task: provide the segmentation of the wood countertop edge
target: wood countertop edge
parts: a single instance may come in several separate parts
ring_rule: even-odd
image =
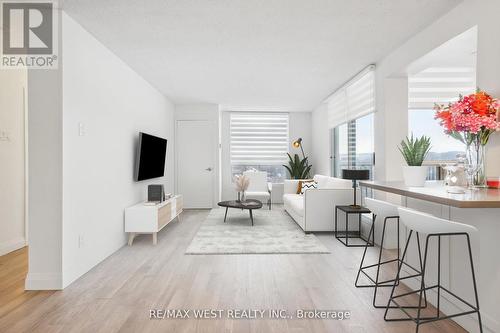
[[[500,208],[500,201],[460,200],[438,196],[430,194],[426,194],[412,191],[395,187],[388,184],[387,185],[361,181],[360,186],[366,187],[391,193],[413,198],[427,201],[450,206],[458,208]]]

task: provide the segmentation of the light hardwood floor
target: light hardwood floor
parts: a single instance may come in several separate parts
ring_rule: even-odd
[[[330,235],[318,235],[319,239],[331,250],[331,254],[277,255],[185,255],[184,251],[209,211],[184,211],[181,223],[174,222],[158,234],[158,245],[153,246],[148,236],[138,236],[132,247],[125,246],[63,291],[51,292],[23,292],[24,278],[27,271],[27,250],[23,249],[0,258],[0,332],[164,332],[336,332],[350,332],[354,333],[375,332],[393,333],[414,332],[414,324],[406,322],[388,323],[383,320],[383,311],[371,307],[372,288],[360,289],[354,287],[354,280],[362,253],[362,248],[346,248]],[[352,319],[342,321],[328,320],[271,319],[243,320],[220,319],[216,320],[177,319],[173,320],[149,320],[149,309],[285,309],[293,314],[298,309],[351,310]],[[457,325],[450,321],[422,326],[420,332],[466,332]]]

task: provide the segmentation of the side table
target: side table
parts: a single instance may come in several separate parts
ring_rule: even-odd
[[[373,247],[374,245],[374,236],[375,232],[373,229],[372,237],[371,241],[363,238],[361,232],[361,218],[362,214],[367,214],[372,212],[368,208],[364,207],[354,207],[347,205],[335,205],[335,238],[336,238],[347,247],[364,247],[368,246]],[[358,215],[358,231],[349,232],[349,215],[356,214]],[[338,215],[339,210],[345,213],[346,217],[345,221],[345,231],[338,231],[337,225]],[[349,244],[349,240],[354,238],[363,240],[367,244]]]

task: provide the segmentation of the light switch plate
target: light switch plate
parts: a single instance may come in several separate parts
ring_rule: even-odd
[[[0,130],[0,141],[10,141],[10,136],[9,132],[4,130]]]
[[[85,134],[85,127],[84,123],[80,122],[79,125],[79,136],[85,136],[86,132]]]

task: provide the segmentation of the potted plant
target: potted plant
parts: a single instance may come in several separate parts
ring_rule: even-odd
[[[295,154],[293,158],[290,154],[288,154],[289,160],[289,165],[283,165],[289,173],[291,179],[306,179],[310,178],[310,171],[312,166],[308,164],[307,156],[300,160],[299,154]]]
[[[430,150],[431,146],[430,138],[424,135],[420,138],[414,138],[413,133],[410,138],[407,137],[403,140],[398,148],[406,162],[408,166],[403,166],[403,174],[405,183],[407,186],[418,187],[424,186],[428,171],[428,166],[422,166],[422,164]]]

